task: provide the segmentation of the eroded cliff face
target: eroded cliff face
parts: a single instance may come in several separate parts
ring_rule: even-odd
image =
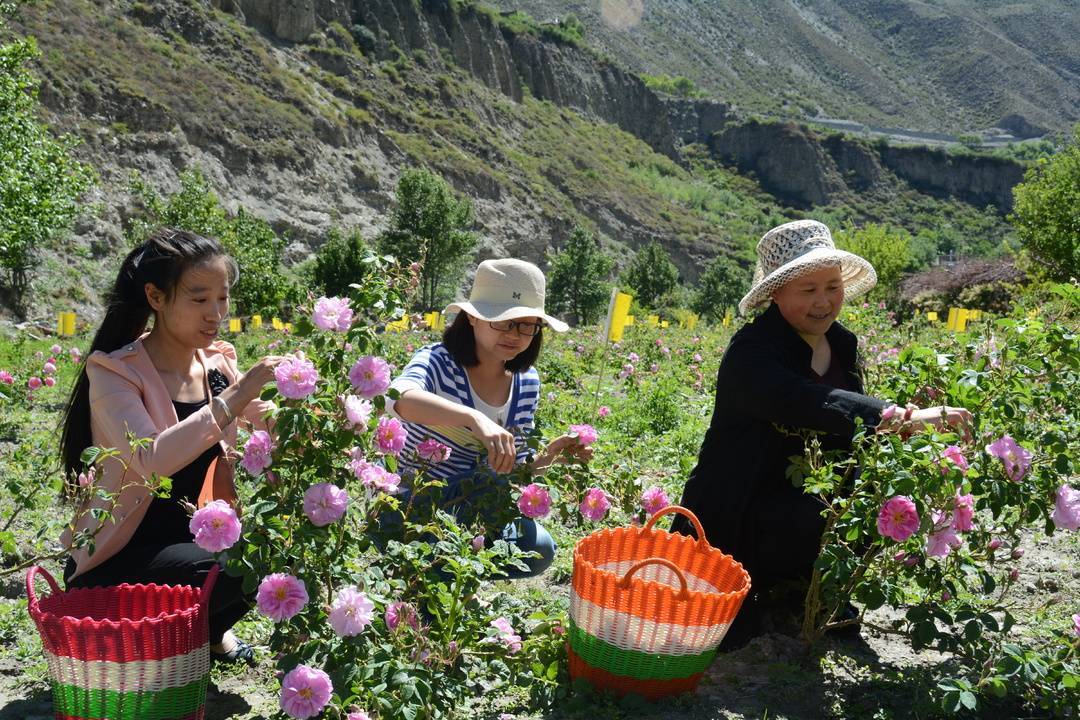
[[[980,207],[992,205],[1003,215],[1012,209],[1012,188],[1023,179],[1025,165],[1003,158],[959,154],[926,147],[894,146],[832,134],[821,134],[793,123],[764,123],[751,120],[746,122],[730,122],[712,135],[708,143],[714,156],[756,176],[764,188],[785,202],[798,207],[827,204],[847,193],[867,192],[880,184],[902,180],[920,192],[939,197],[956,198]]]
[[[373,0],[357,6],[354,20],[370,28],[379,40],[380,54],[389,55],[392,45],[404,51],[420,50],[440,56],[448,54],[455,64],[466,69],[483,83],[519,102],[526,91],[536,98],[575,109],[590,117],[613,124],[642,139],[659,152],[676,158],[676,138],[663,100],[646,86],[639,77],[574,46],[544,40],[533,35],[512,33],[500,27],[487,15],[468,8],[455,12],[431,2],[421,7],[407,0]]]

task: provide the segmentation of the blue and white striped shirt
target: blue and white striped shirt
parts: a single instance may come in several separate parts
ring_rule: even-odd
[[[408,432],[405,448],[399,457],[401,469],[407,473],[415,471],[421,466],[416,454],[417,446],[430,437],[450,447],[451,453],[448,460],[428,468],[427,474],[453,483],[472,476],[482,469],[489,468],[484,458],[487,452],[469,430],[463,427],[423,425],[406,421],[395,414],[392,404],[388,402],[388,413],[401,419]],[[401,392],[411,389],[422,389],[470,408],[476,408],[472,389],[465,370],[452,356],[441,342],[420,348],[390,387]],[[532,428],[540,394],[540,379],[534,367],[513,374],[509,405],[503,425],[515,436],[517,449],[517,463],[528,461],[531,452],[525,443],[525,437]]]

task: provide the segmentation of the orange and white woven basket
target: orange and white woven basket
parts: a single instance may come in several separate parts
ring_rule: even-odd
[[[622,695],[637,694],[651,700],[694,690],[750,590],[750,575],[732,557],[709,545],[697,517],[687,509],[672,505],[654,514],[643,528],[602,529],[580,540],[574,551],[568,647],[570,677],[585,679],[598,688]],[[698,539],[654,529],[658,518],[673,513],[686,515],[695,527]]]

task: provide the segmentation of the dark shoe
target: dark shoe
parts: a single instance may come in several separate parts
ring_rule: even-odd
[[[830,636],[842,639],[854,639],[859,637],[861,624],[857,621],[850,624],[827,631]],[[859,610],[849,602],[840,610],[835,621],[840,622],[857,620],[859,616]]]
[[[210,653],[211,659],[215,662],[230,664],[245,663],[250,667],[254,667],[256,664],[254,648],[253,646],[241,640],[237,639],[236,644],[231,651],[224,653],[211,650]]]

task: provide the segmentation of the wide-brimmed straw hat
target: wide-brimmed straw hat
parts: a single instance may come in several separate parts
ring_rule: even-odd
[[[766,303],[774,292],[793,279],[826,267],[840,266],[846,298],[857,297],[873,288],[877,280],[876,272],[868,261],[852,253],[837,249],[827,226],[815,220],[798,220],[781,225],[770,230],[762,237],[757,246],[758,258],[750,291],[739,302],[740,313],[745,315],[752,309]]]
[[[445,313],[463,311],[477,318],[491,322],[534,316],[542,319],[546,325],[558,332],[566,331],[569,327],[566,323],[547,314],[544,309],[545,297],[545,278],[540,269],[531,263],[516,259],[485,260],[478,266],[468,301],[456,302],[447,306]]]

